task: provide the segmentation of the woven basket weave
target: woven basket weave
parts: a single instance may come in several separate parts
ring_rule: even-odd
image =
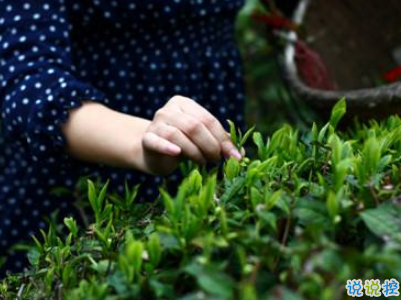
[[[330,72],[338,84],[338,89],[331,91],[317,89],[307,86],[299,74],[295,57],[295,43],[299,38],[296,32],[287,33],[286,44],[281,59],[283,71],[285,77],[293,91],[310,106],[322,112],[328,112],[337,101],[344,96],[347,98],[348,116],[357,116],[361,119],[372,118],[379,118],[401,112],[401,82],[384,85],[375,86],[372,74],[381,75],[400,64],[395,56],[398,42],[401,47],[401,0],[390,0],[386,1],[374,0],[367,1],[363,0],[301,0],[293,16],[293,21],[306,27],[307,35],[301,38],[307,41],[311,48],[319,53]]]

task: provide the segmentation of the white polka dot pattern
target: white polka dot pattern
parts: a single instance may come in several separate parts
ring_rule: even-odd
[[[0,102],[1,110],[0,161],[0,256],[5,254],[9,247],[19,241],[28,240],[29,236],[45,226],[44,217],[48,217],[56,208],[61,210],[60,217],[75,213],[70,195],[55,194],[51,192],[55,187],[73,188],[80,176],[100,177],[103,181],[111,177],[112,188],[122,193],[125,180],[131,184],[142,183],[141,199],[154,199],[157,195],[157,186],[161,184],[162,178],[149,176],[136,172],[78,162],[63,152],[65,140],[59,126],[68,118],[69,109],[80,106],[83,100],[97,101],[122,112],[151,119],[154,112],[173,96],[180,93],[200,103],[223,122],[229,118],[242,125],[244,98],[241,61],[233,36],[235,16],[245,0],[90,0],[86,1],[70,0],[0,0]],[[7,268],[19,270],[26,264],[23,256],[10,252]],[[169,179],[173,187],[180,176],[174,173]]]

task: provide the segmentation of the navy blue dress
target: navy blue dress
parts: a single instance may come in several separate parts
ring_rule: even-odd
[[[0,0],[0,102],[1,108],[0,175],[0,256],[8,255],[8,262],[5,269],[21,270],[25,263],[19,254],[7,250],[16,242],[30,240],[30,235],[45,227],[44,217],[48,217],[54,209],[59,209],[62,215],[71,214],[73,198],[51,193],[57,187],[72,189],[81,176],[99,177],[104,181],[110,178],[113,186],[117,191],[122,192],[125,180],[131,185],[142,183],[141,198],[152,200],[158,195],[154,187],[160,184],[161,178],[105,166],[88,164],[75,160],[64,152],[65,142],[60,126],[68,117],[68,111],[81,105],[84,100],[96,101],[121,112],[151,119],[156,111],[173,96],[178,94],[192,98],[213,113],[222,122],[229,118],[242,125],[244,96],[241,60],[233,35],[236,15],[245,0],[19,0]]]

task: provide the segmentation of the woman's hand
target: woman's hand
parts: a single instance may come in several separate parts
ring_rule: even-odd
[[[67,151],[74,157],[84,161],[139,170],[148,173],[158,175],[165,175],[171,173],[178,165],[182,158],[188,158],[201,164],[217,161],[223,156],[227,157],[233,156],[241,160],[241,155],[231,141],[229,135],[215,117],[194,101],[184,97],[176,96],[170,100],[167,104],[156,113],[152,121],[118,112],[98,103],[86,102],[79,108],[72,110],[68,120],[62,127],[67,141]]]
[[[216,162],[220,160],[222,156],[227,157],[232,156],[240,160],[242,157],[238,150],[231,141],[230,137],[218,120],[209,112],[193,100],[180,96],[175,96],[163,107],[157,111],[153,119],[142,138],[143,157],[144,167],[148,173],[164,175],[171,173],[177,166],[182,158],[188,158],[200,164],[204,164],[207,162]]]

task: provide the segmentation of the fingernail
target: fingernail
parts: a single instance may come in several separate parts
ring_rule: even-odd
[[[230,156],[234,157],[238,160],[241,160],[242,158],[242,156],[236,148],[235,148],[231,150],[230,151]]]
[[[181,149],[181,148],[174,144],[171,144],[167,146],[167,148],[168,152],[172,154],[176,154],[180,153]]]

